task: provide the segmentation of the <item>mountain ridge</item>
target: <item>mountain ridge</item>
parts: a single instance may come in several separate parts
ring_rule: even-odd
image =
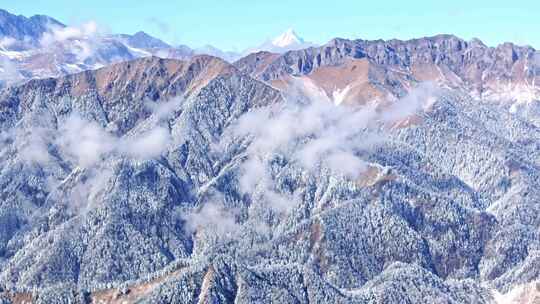
[[[538,57],[540,53],[530,46],[518,46],[511,43],[505,43],[495,47],[487,47],[477,39],[468,42],[453,35],[439,35],[430,37],[407,40],[350,40],[337,38],[320,47],[288,52],[279,56],[263,53],[248,56],[234,63],[239,69],[250,73],[258,79],[280,86],[285,85],[291,76],[312,82],[319,87],[331,86],[331,89],[323,89],[328,96],[332,96],[336,88],[343,90],[349,85],[354,88],[348,93],[354,98],[362,95],[359,90],[366,90],[365,84],[369,84],[371,90],[383,95],[398,97],[402,95],[417,82],[430,81],[453,87],[463,87],[479,98],[514,100],[519,103],[526,103],[540,97],[538,89],[538,75],[540,71]],[[332,84],[332,79],[323,80],[322,84],[317,84],[318,79],[311,79],[311,74],[322,68],[345,68],[349,60],[358,61],[367,60],[366,73],[360,77],[361,87],[352,82],[342,82]],[[527,97],[519,91],[529,92]]]
[[[410,40],[350,40],[337,38],[322,46],[279,53],[258,51],[231,64],[217,57],[179,52],[183,59],[159,58],[160,51],[173,52],[145,35],[139,34],[145,49],[130,50],[129,45],[99,37],[89,45],[99,44],[99,51],[87,63],[125,49],[129,60],[57,77],[30,80],[0,89],[0,302],[147,303],[519,303],[539,297],[540,263],[540,134],[537,50],[511,44],[489,47],[478,40],[467,41],[448,34]],[[71,34],[67,46],[81,46]],[[90,24],[83,35],[92,36],[94,27]]]

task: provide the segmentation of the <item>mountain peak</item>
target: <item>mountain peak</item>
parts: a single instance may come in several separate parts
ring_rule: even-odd
[[[65,25],[51,17],[43,15],[36,15],[29,18],[22,15],[15,15],[5,10],[0,9],[0,37],[10,37],[22,41],[30,41],[36,45],[38,41],[45,32],[49,31],[50,26],[64,27]]]
[[[154,38],[152,37],[143,31],[139,31],[137,32],[133,35],[134,37],[149,38]]]
[[[145,48],[166,48],[170,47],[169,45],[161,40],[150,35],[142,31],[138,31],[138,32],[128,38],[128,42],[132,47]]]
[[[305,41],[300,37],[297,34],[292,28],[290,28],[274,39],[272,42],[275,46],[282,47],[286,47],[297,44],[301,44]]]
[[[295,50],[305,49],[316,45],[306,41],[302,38],[291,28],[290,28],[272,40],[268,40],[259,46],[254,48],[247,49],[244,53],[244,55],[261,51],[266,51],[274,53],[284,53],[288,51]]]

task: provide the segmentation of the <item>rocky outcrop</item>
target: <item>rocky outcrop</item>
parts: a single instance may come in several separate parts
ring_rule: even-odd
[[[258,79],[274,84],[293,76],[312,80],[319,69],[339,69],[343,74],[351,70],[350,61],[365,61],[367,72],[364,76],[356,77],[354,81],[370,84],[374,90],[399,97],[405,95],[417,82],[430,81],[454,88],[462,88],[479,97],[502,100],[527,101],[537,99],[540,95],[538,86],[540,66],[538,59],[539,53],[531,47],[505,43],[496,47],[488,47],[477,39],[467,41],[451,35],[436,36],[404,41],[400,40],[350,40],[337,38],[320,47],[288,52],[280,56],[276,56],[265,53],[249,56],[235,63],[240,70],[244,70]],[[347,82],[339,81],[330,78],[320,82],[314,81],[320,87],[345,87],[349,85],[357,88],[350,91],[348,98],[351,102],[364,102],[370,99],[358,93],[366,87],[356,85],[351,81]],[[337,90],[323,89],[330,96]]]

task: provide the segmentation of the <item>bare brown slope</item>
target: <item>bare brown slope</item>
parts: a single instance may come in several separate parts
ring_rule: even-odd
[[[236,69],[221,59],[209,56],[197,56],[188,61],[183,61],[153,57],[142,58],[109,66],[95,71],[89,71],[60,78],[55,82],[54,91],[63,88],[68,88],[72,96],[79,96],[93,90],[106,100],[128,92],[139,97],[146,95],[152,99],[156,99],[163,95],[175,95],[182,93],[190,94],[196,92],[214,78],[222,74],[233,73]]]
[[[126,94],[136,97],[146,97],[154,100],[162,96],[174,96],[182,93],[191,94],[203,87],[211,80],[218,76],[238,72],[233,66],[218,58],[209,56],[197,56],[188,61],[150,57],[137,59],[112,65],[96,70],[91,70],[58,78],[42,79],[35,79],[15,88],[10,88],[9,91],[22,93],[36,91],[42,94],[52,94],[56,96],[68,95],[72,97],[79,97],[91,93],[97,94],[101,99],[108,100],[114,99]]]

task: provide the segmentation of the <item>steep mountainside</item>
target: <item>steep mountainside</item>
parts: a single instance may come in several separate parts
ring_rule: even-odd
[[[35,80],[0,91],[0,300],[9,303],[30,299],[37,303],[66,302],[109,303],[493,303],[497,300],[536,296],[533,285],[538,278],[540,238],[539,198],[540,129],[530,120],[496,103],[480,101],[470,94],[475,77],[469,72],[475,65],[483,76],[482,89],[506,77],[514,83],[533,81],[535,76],[512,67],[520,62],[529,69],[533,50],[515,47],[507,66],[504,48],[482,48],[482,55],[471,54],[471,45],[451,36],[409,41],[371,42],[336,40],[327,46],[278,55],[264,52],[245,57],[234,66],[211,56],[197,56],[187,61],[149,57],[58,78]],[[353,84],[359,89],[339,106],[301,86],[275,84],[292,77],[309,79],[325,92],[332,89],[332,82]],[[447,78],[438,85],[421,83],[412,67],[422,64],[442,68],[465,84],[450,86]],[[488,76],[500,68],[500,78]]]

